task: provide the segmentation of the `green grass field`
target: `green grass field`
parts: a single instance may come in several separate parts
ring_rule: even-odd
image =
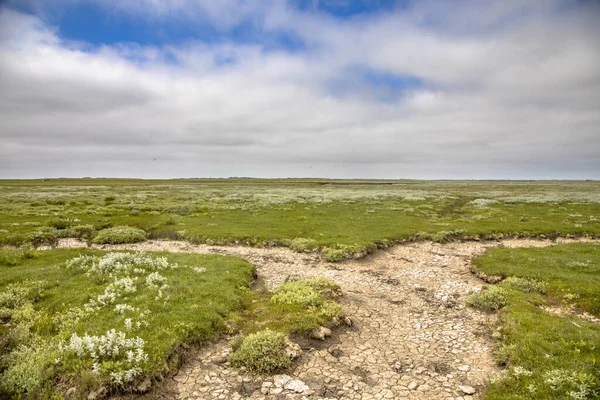
[[[583,310],[600,318],[600,244],[569,244],[543,248],[528,248],[518,249],[498,248],[490,249],[482,256],[474,260],[476,267],[487,274],[523,278],[542,284],[536,286],[539,290],[529,290],[530,286],[515,287],[506,280],[498,285],[507,289],[508,305],[500,311],[500,323],[495,335],[499,340],[495,353],[498,361],[508,367],[508,376],[489,386],[486,398],[495,400],[522,399],[590,399],[600,395],[600,324],[576,317],[577,312]],[[553,314],[546,311],[543,307],[572,309],[574,316]]]
[[[253,245],[272,244],[290,246],[295,238],[305,239],[309,248],[319,248],[326,253],[336,251],[345,255],[361,256],[377,247],[416,237],[441,241],[462,237],[535,236],[600,235],[600,183],[593,181],[504,182],[500,181],[339,181],[319,180],[180,180],[158,181],[103,179],[58,179],[46,181],[0,181],[0,243],[47,242],[58,236],[90,236],[90,228],[96,231],[109,227],[125,225],[142,229],[152,238],[186,239],[195,242],[222,244],[235,242]]]
[[[251,278],[253,267],[241,259],[214,255],[106,253],[89,250],[54,250],[42,252],[32,252],[15,263],[0,263],[0,372],[0,397],[10,398],[26,392],[30,398],[50,398],[57,387],[77,387],[82,394],[103,384],[119,387],[169,369],[168,361],[182,346],[207,340],[222,330],[225,318],[233,311],[239,309]],[[3,250],[0,260],[15,259],[7,253],[12,250]]]
[[[285,359],[266,359],[254,351],[258,342],[283,344],[281,334],[302,333],[344,315],[334,298],[322,295],[332,288],[321,282],[282,287],[276,294],[247,290],[253,267],[241,259],[220,256],[150,253],[143,255],[108,254],[97,250],[60,250],[36,251],[33,246],[56,243],[58,238],[74,237],[95,243],[134,243],[150,238],[178,239],[212,244],[283,245],[298,251],[321,251],[329,262],[359,256],[403,240],[450,240],[496,238],[508,236],[600,237],[600,181],[543,181],[539,182],[461,181],[260,180],[256,179],[201,180],[55,179],[44,181],[0,181],[0,244],[20,248],[0,248],[0,397],[49,398],[74,386],[83,394],[103,384],[116,389],[173,368],[173,359],[183,347],[233,329],[252,339],[239,343],[238,362],[252,370],[252,359],[264,362],[257,372],[288,363]],[[596,244],[577,244],[533,249],[491,249],[473,262],[484,273],[509,278],[469,303],[500,314],[496,353],[499,362],[508,367],[506,377],[490,384],[486,399],[595,398],[599,389],[600,329],[597,324],[577,317],[551,314],[543,308],[571,309],[600,316],[600,247]]]

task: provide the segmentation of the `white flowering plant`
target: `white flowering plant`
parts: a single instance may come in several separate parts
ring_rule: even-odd
[[[3,269],[0,284],[0,311],[3,323],[0,342],[0,398],[45,398],[59,381],[68,380],[83,396],[102,385],[123,389],[164,369],[170,356],[184,347],[184,343],[190,341],[198,342],[212,337],[224,326],[222,317],[242,304],[241,295],[248,286],[254,267],[241,259],[211,255],[116,252],[106,253],[94,250],[77,251],[60,249],[42,251],[35,257],[24,259],[22,264]],[[27,281],[22,278],[34,275],[38,281]]]

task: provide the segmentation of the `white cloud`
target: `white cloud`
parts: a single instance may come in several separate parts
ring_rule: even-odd
[[[62,40],[55,29],[35,17],[0,9],[0,176],[5,177],[48,176],[238,176],[473,177],[600,178],[600,28],[593,17],[600,15],[598,6],[555,1],[541,2],[511,1],[485,8],[482,2],[461,1],[440,9],[440,2],[417,2],[410,9],[343,20],[314,12],[300,12],[279,2],[204,2],[141,0],[123,3],[127,13],[152,12],[154,18],[179,18],[184,8],[191,19],[195,12],[227,29],[245,18],[252,18],[266,33],[293,32],[308,43],[304,51],[266,51],[258,44],[188,42],[164,47],[129,44],[96,47]],[[357,65],[394,74],[420,77],[426,86],[409,90],[395,100],[380,101],[372,87],[351,77],[342,81],[347,89],[337,94],[329,84]],[[225,65],[214,60],[233,59]],[[225,11],[235,9],[233,17]]]

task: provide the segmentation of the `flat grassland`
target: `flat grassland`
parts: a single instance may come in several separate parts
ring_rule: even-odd
[[[331,263],[364,256],[378,248],[409,240],[444,242],[469,239],[476,240],[510,237],[600,237],[600,181],[483,181],[339,180],[293,179],[286,180],[224,179],[137,180],[129,179],[0,180],[0,248],[0,282],[0,397],[59,398],[72,386],[82,398],[102,385],[126,391],[143,380],[177,367],[173,357],[188,343],[201,342],[231,328],[226,322],[237,321],[245,334],[257,332],[259,326],[272,328],[282,334],[307,331],[343,314],[338,304],[322,297],[313,287],[327,287],[327,281],[291,285],[289,293],[252,293],[248,289],[253,267],[239,258],[194,254],[105,252],[97,249],[66,250],[62,249],[34,250],[30,245],[56,245],[58,238],[77,238],[95,244],[130,243],[153,239],[173,239],[215,245],[232,243],[254,246],[286,246],[297,252],[315,252]],[[488,399],[596,398],[600,389],[599,375],[600,249],[594,242],[535,249],[491,249],[472,262],[479,272],[504,279],[466,301],[489,312],[499,312],[498,324],[490,334],[496,339],[495,357],[506,369],[504,377],[490,384],[485,393]],[[295,328],[286,330],[275,322],[286,311]],[[302,314],[306,304],[318,304],[309,308],[313,314]],[[272,299],[281,297],[293,302],[279,304]]]
[[[514,236],[600,236],[600,182],[592,181],[408,181],[270,180],[246,179],[209,180],[191,179],[157,181],[122,179],[54,179],[46,181],[0,181],[0,244],[18,245],[28,241],[47,241],[59,236],[95,235],[94,231],[113,226],[126,225],[143,229],[150,238],[184,239],[197,243],[221,244],[236,243],[251,245],[283,245],[302,250],[319,248],[333,260],[351,256],[362,256],[376,248],[413,238],[441,241],[462,238]],[[76,226],[89,228],[68,231]]]

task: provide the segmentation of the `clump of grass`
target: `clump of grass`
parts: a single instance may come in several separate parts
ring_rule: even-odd
[[[290,243],[290,247],[292,250],[300,253],[310,251],[316,249],[318,246],[316,240],[312,239],[302,238],[294,238]]]
[[[345,251],[342,249],[329,249],[325,250],[324,254],[326,261],[331,262],[340,262],[344,260],[346,256]]]
[[[511,276],[502,281],[501,285],[511,288],[520,290],[524,292],[531,293],[536,293],[543,294],[547,293],[548,289],[548,285],[544,282],[536,279],[528,278],[524,278]]]
[[[252,373],[268,373],[287,368],[291,361],[289,357],[285,352],[286,338],[285,334],[271,330],[267,329],[251,334],[245,337],[231,355],[230,360],[231,364],[236,367],[243,367]]]
[[[134,243],[146,241],[146,232],[140,229],[127,226],[118,226],[101,230],[92,241],[94,244],[113,244]]]
[[[329,299],[337,297],[341,294],[341,289],[338,285],[327,279],[321,278],[316,279],[291,281],[283,284],[276,289],[275,293],[271,298],[271,302],[276,304],[299,305],[310,307],[319,307],[326,303]]]
[[[496,311],[504,307],[508,304],[508,292],[505,288],[498,286],[488,286],[479,293],[473,294],[466,299],[467,304],[480,309],[488,311]]]

